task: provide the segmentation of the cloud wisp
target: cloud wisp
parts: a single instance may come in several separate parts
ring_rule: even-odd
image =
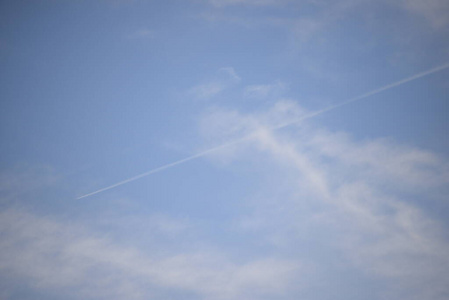
[[[215,78],[203,84],[201,84],[190,89],[189,94],[195,98],[199,100],[207,100],[219,94],[228,88],[240,82],[241,79],[232,67],[223,67],[218,70]]]
[[[431,201],[439,202],[439,188],[447,189],[447,160],[424,150],[400,145],[392,141],[381,140],[357,141],[345,134],[332,132],[310,125],[285,134],[268,130],[259,135],[250,149],[236,158],[242,161],[257,157],[257,162],[253,166],[262,172],[273,172],[268,162],[273,161],[276,168],[281,168],[277,182],[273,181],[276,176],[271,176],[267,189],[254,203],[254,211],[243,218],[242,227],[251,232],[265,232],[264,238],[280,249],[299,249],[296,239],[312,247],[316,240],[322,249],[323,243],[330,248],[329,257],[345,256],[347,266],[351,265],[359,270],[383,280],[387,288],[371,299],[387,298],[392,299],[447,299],[448,245],[442,225],[434,215]],[[230,110],[230,119],[235,123],[240,122],[244,125],[256,117],[244,113],[236,114]],[[332,272],[330,264],[321,262],[319,257],[312,254],[311,258],[325,272]],[[285,193],[286,186],[291,190],[291,194]],[[265,118],[265,112],[255,118]],[[277,196],[278,191],[283,191],[282,197]],[[275,193],[273,198],[267,190]]]
[[[194,251],[167,253],[161,257],[155,253],[134,247],[119,245],[117,241],[91,232],[79,224],[67,223],[40,216],[20,210],[9,209],[0,213],[0,221],[2,238],[0,242],[0,265],[2,270],[12,277],[22,278],[37,290],[62,289],[70,290],[81,299],[168,299],[157,295],[166,293],[167,288],[177,293],[182,291],[201,296],[201,299],[230,299],[241,298],[249,290],[256,289],[256,293],[277,295],[292,287],[292,279],[300,266],[295,262],[272,257],[256,259],[243,263],[238,263],[220,252],[200,249]],[[7,290],[11,288],[4,283],[0,283],[0,288]]]
[[[283,123],[280,124],[271,128],[271,130],[278,130],[298,123],[303,121],[320,115],[338,108],[342,107],[360,100],[365,99],[385,91],[424,77],[444,70],[449,68],[449,63],[447,63],[439,66],[392,83],[344,101],[327,107],[323,109],[307,114],[295,120]],[[232,141],[209,149],[185,158],[156,168],[138,175],[119,182],[79,197],[76,199],[82,199],[117,187],[170,168],[207,155],[222,149],[250,139],[258,135],[256,133],[252,133],[241,138]]]

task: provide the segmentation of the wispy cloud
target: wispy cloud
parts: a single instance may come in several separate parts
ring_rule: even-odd
[[[237,25],[247,29],[275,30],[287,38],[280,41],[285,47],[279,59],[299,62],[303,71],[314,77],[334,83],[339,83],[347,76],[360,69],[351,70],[351,66],[358,64],[347,54],[350,53],[369,62],[372,55],[381,55],[385,64],[407,67],[411,65],[419,65],[419,62],[429,61],[428,53],[434,53],[435,61],[447,60],[445,46],[434,46],[445,44],[449,11],[447,1],[443,0],[422,1],[418,0],[385,1],[361,0],[351,0],[335,1],[321,0],[319,1],[282,1],[274,3],[269,2],[264,5],[256,5],[257,1],[218,1],[216,5],[209,5],[201,15],[205,19],[212,22]],[[386,37],[396,50],[383,52],[377,48]],[[359,28],[368,32],[363,38],[353,29]],[[235,14],[231,7],[240,6],[240,14]],[[338,38],[339,34],[346,39],[344,41]],[[423,39],[435,41],[423,43]]]
[[[154,30],[148,29],[141,29],[132,33],[127,36],[130,39],[151,39],[155,37],[156,36],[156,32]]]
[[[208,99],[218,94],[225,89],[225,84],[224,84],[220,82],[213,82],[209,83],[203,84],[193,87],[190,91],[191,94],[200,99]]]
[[[25,164],[20,164],[11,169],[3,170],[0,174],[0,192],[1,198],[0,202],[9,202],[15,200],[19,197],[23,197],[28,194],[38,191],[40,189],[50,186],[62,178],[62,176],[55,171],[51,166],[46,165],[32,166]]]
[[[412,12],[425,18],[434,28],[439,29],[444,29],[449,22],[449,3],[444,0],[432,0],[428,1],[412,0],[404,0],[399,3],[406,9]]]
[[[219,73],[224,74],[233,82],[239,82],[241,79],[237,74],[233,67],[223,67],[218,70]]]
[[[263,98],[270,97],[275,98],[283,94],[287,88],[286,84],[279,80],[272,84],[258,85],[251,85],[246,87],[245,90],[245,95],[252,98]]]
[[[388,283],[388,288],[383,293],[383,297],[398,299],[406,297],[413,299],[444,299],[448,292],[449,264],[449,244],[442,231],[445,224],[431,217],[433,212],[423,209],[432,201],[437,202],[440,196],[435,190],[447,188],[449,175],[448,161],[424,150],[397,144],[392,141],[376,140],[362,142],[353,140],[346,134],[332,132],[324,129],[306,126],[284,133],[269,130],[263,121],[270,112],[261,112],[258,134],[247,146],[247,151],[241,151],[233,158],[241,164],[245,160],[252,161],[257,172],[275,173],[270,176],[270,183],[261,193],[269,196],[279,186],[291,191],[281,198],[265,199],[261,196],[254,204],[256,212],[241,220],[242,230],[261,231],[267,235],[266,240],[281,248],[293,247],[297,241],[307,239],[311,247],[320,236],[329,237],[318,242],[330,248],[334,257],[339,255],[338,251],[362,272],[379,278]],[[257,115],[248,115],[232,111],[228,113],[232,124],[256,124]],[[421,205],[410,198],[423,197]],[[310,254],[309,259],[319,259]],[[328,267],[321,265],[325,272]],[[220,157],[221,152],[214,155]],[[268,165],[279,166],[274,168]]]
[[[156,253],[143,252],[134,248],[120,246],[110,239],[93,234],[82,227],[37,216],[27,212],[7,209],[0,214],[1,232],[2,238],[0,242],[0,265],[2,270],[9,273],[11,277],[20,277],[36,289],[67,289],[82,297],[92,299],[145,299],[156,296],[162,299],[172,292],[192,293],[200,297],[219,299],[233,299],[247,295],[267,294],[280,295],[292,287],[292,276],[297,273],[299,266],[297,262],[268,257],[240,263],[233,262],[220,253],[201,250],[193,253],[186,253],[175,251],[162,257]]]
[[[241,81],[241,79],[232,67],[223,67],[218,70],[214,79],[208,81],[202,84],[196,86],[190,89],[188,93],[194,97],[201,100],[205,100],[210,99],[219,94],[224,90]]]

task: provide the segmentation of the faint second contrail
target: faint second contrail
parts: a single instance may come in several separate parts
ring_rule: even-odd
[[[409,82],[432,74],[443,70],[449,68],[449,63],[447,63],[434,68],[414,75],[379,88],[349,99],[340,103],[332,105],[320,110],[313,112],[295,120],[281,124],[270,129],[272,130],[277,130],[298,123],[307,119],[312,118],[327,112],[354,102],[374,95]],[[177,161],[159,167],[138,175],[119,182],[109,186],[79,197],[77,199],[85,198],[122,185],[161,171],[184,163],[207,155],[210,153],[217,151],[221,149],[247,140],[255,136],[257,134],[252,133],[241,138],[201,152]]]

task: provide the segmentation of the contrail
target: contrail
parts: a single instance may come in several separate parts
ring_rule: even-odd
[[[431,69],[414,75],[379,88],[349,99],[340,103],[329,106],[325,108],[306,115],[293,121],[287,122],[271,128],[271,130],[278,130],[317,116],[340,107],[347,105],[356,101],[361,100],[380,93],[387,90],[418,79],[449,68],[449,63],[447,63]],[[159,167],[138,175],[119,182],[109,186],[79,197],[77,199],[85,198],[122,185],[139,179],[150,175],[184,163],[207,155],[211,153],[232,145],[245,141],[257,135],[254,133],[227,143],[209,149],[185,158]]]
[[[138,175],[122,181],[101,189],[79,197],[76,199],[82,199],[102,192],[119,186],[136,180],[149,175],[156,173],[175,166],[206,155],[210,153],[218,150],[238,143],[248,139],[254,136],[254,134],[251,134],[238,139],[228,143],[217,146],[188,157],[162,166]]]
[[[280,129],[294,124],[302,121],[322,114],[340,107],[347,105],[356,101],[364,99],[382,92],[384,91],[418,79],[449,68],[449,63],[447,63],[434,68],[414,75],[387,85],[355,97],[349,99],[337,104],[332,105],[320,110],[311,113],[303,117],[290,122],[284,123],[272,128],[272,130]]]

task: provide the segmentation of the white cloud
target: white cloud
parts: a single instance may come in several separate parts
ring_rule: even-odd
[[[244,118],[238,110],[214,108],[207,110],[200,119],[199,124],[199,129],[201,134],[205,140],[213,145],[226,143],[230,140],[235,140],[253,133],[261,129],[268,128],[272,128],[284,123],[295,120],[306,114],[306,111],[299,107],[292,101],[288,99],[283,99],[276,102],[272,109],[265,113],[247,114]],[[226,153],[221,150],[221,154]]]
[[[425,18],[428,22],[434,26],[434,28],[441,29],[448,25],[449,21],[449,2],[445,0],[430,0],[426,1],[420,0],[402,0],[401,3],[405,9],[406,9]]]
[[[357,143],[351,140],[347,134],[341,133],[334,134],[323,131],[310,137],[309,145],[321,155],[335,159],[345,166],[352,167],[365,176],[385,183],[391,180],[397,187],[401,187],[405,186],[409,188],[416,186],[424,187],[437,185],[441,185],[448,182],[449,168],[448,164],[441,158],[432,153],[420,149],[416,149],[397,144],[390,140],[381,139],[362,142]]]
[[[240,82],[241,79],[232,67],[224,67],[219,69],[214,79],[209,80],[205,83],[196,86],[190,89],[188,93],[189,94],[198,99],[204,100],[214,98],[212,97],[219,95],[223,91],[228,88]]]
[[[246,130],[260,132],[252,141],[232,154],[225,153],[230,163],[232,158],[240,163],[246,160],[252,163],[253,172],[270,174],[270,182],[262,186],[261,194],[275,196],[259,196],[254,203],[254,212],[246,216],[236,223],[244,231],[259,232],[267,242],[280,249],[293,248],[296,242],[305,240],[312,245],[320,236],[329,238],[318,242],[333,251],[332,256],[338,256],[339,250],[363,274],[369,274],[388,284],[383,296],[392,299],[434,299],[443,300],[449,291],[449,243],[444,235],[444,223],[434,218],[431,210],[424,209],[439,201],[440,191],[448,186],[449,163],[443,158],[424,150],[398,144],[390,140],[354,141],[349,135],[316,128],[306,124],[286,132],[271,131],[266,124],[277,124],[282,113],[265,112],[247,115],[239,112],[215,109],[213,115],[207,116],[206,123],[208,135],[213,135],[210,131],[218,127],[215,135],[224,134],[219,128],[227,128],[237,134]],[[290,102],[285,111],[285,118],[290,118],[289,113],[302,110]],[[216,127],[213,124],[214,116],[219,116]],[[328,272],[327,266],[321,265],[322,272]],[[267,123],[267,116],[277,116],[272,118]],[[233,135],[225,131],[225,136]],[[317,259],[312,254],[309,259]]]
[[[164,298],[164,293],[174,291],[193,293],[202,298],[217,299],[234,299],[245,295],[251,297],[270,294],[279,296],[292,287],[291,281],[299,266],[296,262],[272,257],[261,258],[239,263],[233,262],[220,253],[212,251],[181,252],[173,250],[165,254],[146,252],[133,248],[118,245],[112,240],[97,234],[88,233],[87,228],[82,228],[74,224],[68,224],[35,215],[27,212],[10,209],[0,213],[0,266],[3,273],[7,273],[9,278],[18,278],[30,288],[58,290],[67,289],[83,298],[107,299],[146,299],[153,297]],[[165,218],[162,223],[167,225]]]
[[[277,97],[281,95],[285,92],[287,88],[286,84],[279,80],[272,84],[258,85],[251,85],[246,87],[245,90],[245,95],[249,97],[256,98]]]
[[[208,99],[218,94],[224,90],[225,89],[225,85],[223,83],[219,82],[211,82],[209,83],[203,84],[193,87],[190,91],[190,93],[194,95],[196,98],[203,99]]]
[[[224,75],[228,77],[225,79],[230,79],[230,81],[235,82],[239,82],[241,79],[237,74],[233,67],[223,67],[219,69],[218,72],[221,73],[226,74]]]
[[[13,168],[0,172],[0,192],[1,196],[0,201],[1,204],[14,202],[18,199],[23,199],[42,189],[50,186],[62,179],[62,176],[55,171],[52,167],[45,165],[41,165],[32,167],[26,164],[22,164],[16,166]]]

